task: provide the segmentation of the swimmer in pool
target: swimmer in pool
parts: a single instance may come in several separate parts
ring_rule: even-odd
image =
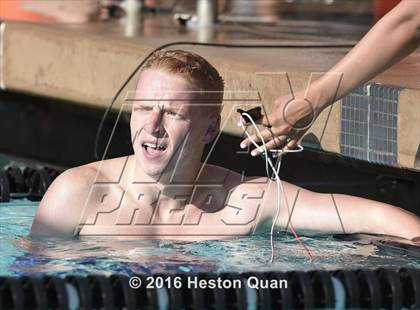
[[[191,240],[218,239],[267,232],[276,216],[278,201],[277,183],[266,178],[254,178],[244,179],[242,175],[230,170],[201,162],[203,147],[218,135],[220,128],[220,116],[224,83],[216,69],[199,55],[179,50],[169,50],[156,53],[145,65],[140,74],[133,103],[130,123],[134,155],[101,161],[70,169],[61,174],[49,188],[38,208],[31,230],[31,236],[53,236],[104,235],[139,239],[156,238]],[[277,230],[292,226],[300,233],[361,233],[389,235],[413,240],[420,236],[420,219],[412,213],[387,204],[347,195],[316,193],[282,181],[285,195],[280,198],[280,213],[275,224]]]

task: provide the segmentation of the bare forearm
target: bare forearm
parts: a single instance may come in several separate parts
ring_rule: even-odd
[[[420,236],[420,219],[415,215],[405,210],[388,204],[352,196],[334,194],[337,208],[342,216],[343,225],[354,232],[363,233],[381,234],[386,235],[395,236],[408,239],[412,239]]]
[[[278,227],[290,227],[290,220],[296,229],[312,232],[323,233],[359,233],[380,234],[412,239],[420,236],[420,219],[412,213],[388,204],[353,196],[338,194],[325,194],[315,193],[295,186],[287,183],[283,182],[287,197],[289,209],[287,207],[286,200],[282,199],[282,208],[277,223]],[[271,191],[271,196],[276,192]]]
[[[349,93],[352,89],[365,82],[382,72],[412,52],[419,46],[420,16],[420,2],[416,1],[403,1],[398,6],[379,21],[351,51],[325,75],[316,82],[312,94],[310,94],[312,101],[319,105],[320,110]],[[337,89],[338,81],[339,85]]]
[[[300,189],[296,194],[291,205],[289,213],[286,206],[281,226],[290,227],[290,221],[296,229],[317,233],[341,233],[345,234],[358,233],[371,233],[384,234],[384,230],[377,226],[374,211],[377,203],[375,202],[357,197],[337,194],[320,194]]]

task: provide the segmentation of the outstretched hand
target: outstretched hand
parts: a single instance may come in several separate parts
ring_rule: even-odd
[[[272,112],[255,122],[266,127],[261,131],[261,136],[258,133],[251,135],[251,138],[257,143],[262,143],[261,138],[265,141],[267,150],[290,150],[295,148],[301,138],[313,123],[321,111],[309,100],[305,98],[304,93],[300,92],[294,98],[287,96],[279,97],[274,103]],[[248,137],[241,142],[241,148],[245,148],[252,142]],[[259,155],[262,151],[255,149],[251,152],[252,157]]]

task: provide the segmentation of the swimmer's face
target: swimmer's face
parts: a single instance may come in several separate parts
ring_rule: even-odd
[[[200,156],[204,145],[210,141],[205,132],[209,125],[209,118],[199,111],[200,107],[197,103],[197,88],[182,77],[156,69],[146,69],[141,75],[137,87],[132,109],[131,122],[131,132],[134,150],[136,158],[145,173],[151,176],[157,176],[165,172],[172,172],[178,161],[177,169],[182,169],[182,164],[196,159],[198,152]]]

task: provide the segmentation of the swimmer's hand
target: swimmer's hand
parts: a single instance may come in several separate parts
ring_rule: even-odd
[[[305,97],[304,92],[299,92],[294,97],[289,95],[280,97],[275,101],[272,111],[256,122],[266,127],[264,130],[261,130],[261,134],[266,144],[267,150],[276,149],[289,150],[295,148],[301,138],[311,126],[321,111],[313,101]],[[241,143],[241,148],[246,148],[251,142],[251,138],[246,138]],[[256,134],[250,136],[256,143],[262,143],[260,135]],[[262,152],[256,149],[251,152],[252,157],[258,155]]]

